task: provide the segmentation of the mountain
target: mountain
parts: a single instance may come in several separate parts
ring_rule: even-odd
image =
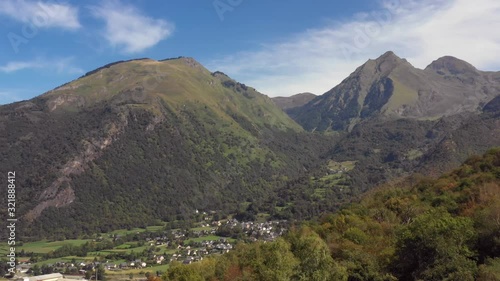
[[[56,236],[64,238],[121,228],[142,226],[164,220],[168,221],[187,219],[197,210],[217,210],[222,215],[237,211],[244,202],[256,203],[273,196],[274,190],[289,180],[301,175],[318,164],[320,154],[326,151],[331,140],[324,137],[315,138],[305,132],[266,96],[220,72],[210,72],[192,58],[179,58],[161,61],[146,59],[119,62],[107,65],[33,99],[0,107],[0,152],[2,157],[1,170],[16,171],[19,207],[16,212],[23,222],[19,234],[35,238]]]
[[[423,70],[415,68],[405,60],[398,57],[392,52],[388,52],[375,60],[370,60],[363,65],[336,87],[306,104],[286,112],[307,130],[333,132],[340,136],[333,149],[325,156],[335,162],[356,162],[355,167],[347,173],[350,188],[345,190],[351,196],[355,196],[379,184],[417,172],[436,176],[456,167],[471,155],[482,154],[491,147],[500,146],[500,97],[500,72],[481,72],[468,63],[452,57],[443,57],[433,62]],[[333,185],[330,190],[335,194],[338,187]]]
[[[367,193],[362,199],[350,204],[333,214],[324,213],[320,218],[294,227],[283,237],[273,242],[245,244],[228,253],[190,265],[174,264],[162,276],[168,280],[188,280],[221,279],[225,276],[231,276],[233,280],[243,279],[252,280],[311,280],[500,280],[500,225],[497,221],[500,208],[500,148],[489,150],[484,156],[471,157],[459,168],[436,179],[415,176],[409,181],[387,184]]]
[[[377,185],[394,179],[408,176],[416,172],[431,176],[436,176],[455,168],[466,159],[471,156],[483,153],[491,148],[500,146],[500,110],[488,111],[483,110],[479,113],[464,113],[435,120],[398,119],[392,120],[371,119],[357,125],[347,134],[339,140],[328,154],[330,158],[337,162],[348,161],[356,161],[356,166],[350,173],[351,184],[354,194],[359,194]]]
[[[423,70],[414,67],[404,59],[399,58],[392,52],[387,52],[375,60],[369,60],[333,89],[302,106],[289,111],[291,117],[309,131],[317,130],[322,131],[330,130],[339,131],[351,130],[357,124],[371,118],[384,118],[393,119],[404,118],[422,120],[435,120],[445,116],[449,116],[466,112],[479,112],[484,105],[495,97],[500,91],[500,72],[488,72],[480,71],[468,63],[450,56],[441,58],[433,62]]]
[[[311,93],[301,93],[299,94],[293,95],[289,97],[276,97],[272,98],[273,102],[279,107],[283,110],[286,111],[304,105],[317,96]]]
[[[56,238],[76,238],[82,235],[173,221],[190,222],[196,210],[215,211],[220,218],[230,214],[250,220],[262,215],[276,219],[308,219],[335,210],[377,185],[406,177],[416,172],[436,176],[457,166],[470,156],[500,145],[500,81],[498,72],[482,72],[467,63],[451,57],[438,59],[422,71],[391,52],[375,60],[370,60],[332,90],[307,102],[311,95],[305,94],[276,101],[220,72],[211,72],[193,59],[183,57],[161,61],[141,59],[111,63],[31,100],[0,106],[0,168],[4,171],[15,171],[18,203],[17,214],[20,219],[19,236],[25,239]],[[283,110],[276,103],[286,107],[299,106]],[[0,219],[6,219],[6,213],[1,213]],[[0,201],[6,204],[6,195]]]

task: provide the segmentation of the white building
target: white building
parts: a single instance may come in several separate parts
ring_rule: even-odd
[[[72,278],[68,279],[63,276],[62,274],[58,273],[52,273],[54,274],[38,275],[40,276],[24,277],[17,280],[20,281],[74,281],[77,279]],[[78,280],[85,280],[87,279],[82,278]]]

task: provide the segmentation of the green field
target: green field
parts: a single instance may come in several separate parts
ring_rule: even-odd
[[[129,253],[133,252],[137,253],[141,253],[150,247],[147,243],[139,247],[137,242],[127,242],[112,249],[95,252],[89,252],[86,257],[69,256],[41,261],[36,264],[40,265],[47,264],[52,264],[58,261],[70,262],[74,258],[77,262],[86,261],[92,261],[94,258],[105,255],[109,253]],[[44,240],[33,242],[27,242],[22,244],[22,246],[16,245],[16,252],[18,253],[23,250],[27,253],[46,254],[56,250],[65,245],[81,246],[87,242],[94,240],[92,239],[73,239],[75,240],[53,241]],[[159,225],[157,226],[150,226],[146,228],[136,228],[128,230],[126,229],[118,230],[108,233],[102,233],[95,236],[96,237],[100,236],[107,237],[110,235],[122,235],[122,236],[135,233],[149,231],[153,232],[162,230],[165,225]],[[0,255],[5,256],[8,252],[9,246],[5,243],[0,243]],[[162,249],[157,253],[164,253],[167,249],[163,246],[156,246]],[[20,257],[19,260],[27,259],[29,258]],[[118,262],[122,261],[113,261]]]
[[[45,254],[56,250],[64,245],[70,245],[79,246],[87,242],[92,241],[92,239],[73,239],[75,240],[52,241],[43,240],[34,242],[29,242],[25,243],[21,246],[16,246],[16,251],[18,252],[22,250],[26,252],[31,252],[39,254]],[[118,230],[108,233],[103,233],[99,235],[106,237],[110,235],[124,235],[149,231],[153,232],[162,230],[164,227],[164,225],[160,225],[158,226],[151,226],[144,228],[136,228],[128,230],[126,229]],[[116,247],[116,249],[132,249],[136,252],[143,251],[145,247],[137,248],[131,243],[124,243],[126,244]],[[9,247],[6,243],[0,243],[0,253],[3,257],[3,255],[7,254]]]
[[[50,259],[34,263],[40,266],[47,264],[54,264],[58,262],[70,262],[74,259],[77,263],[80,262],[89,262],[93,261],[95,257],[93,256],[80,257],[76,256],[67,256],[65,257]]]
[[[231,238],[227,238],[219,236],[213,235],[207,235],[209,236],[204,236],[196,238],[192,238],[185,240],[185,243],[188,243],[192,241],[194,242],[213,241],[218,241],[218,240],[223,238],[227,240],[227,242],[233,243],[236,242],[236,239]]]
[[[135,275],[135,277],[141,277],[141,279],[144,275],[140,276],[138,275],[142,272],[144,273],[149,272],[154,274],[156,271],[160,271],[165,272],[169,267],[168,263],[164,265],[161,265],[155,266],[139,269],[116,270],[110,271],[106,271],[106,274],[111,275],[113,280],[118,279],[120,278],[118,277],[123,277],[123,279],[125,279],[129,280],[129,274],[132,274],[131,273]]]
[[[87,242],[93,240],[66,240],[62,241],[43,241],[31,242],[25,243],[21,246],[16,247],[16,250],[19,251],[23,250],[26,252],[30,252],[44,254],[48,253],[52,251],[56,250],[64,245],[70,245],[79,246]]]
[[[208,235],[210,236],[205,236],[196,238],[192,238],[185,240],[185,243],[188,243],[192,241],[195,242],[209,241],[214,240],[218,240],[222,238],[223,237],[212,235]]]
[[[72,256],[68,256],[40,261],[35,264],[40,266],[50,264],[54,264],[58,262],[70,262],[75,261],[76,263],[85,262],[87,263],[95,260],[96,258],[101,261],[107,254],[120,253],[124,253],[129,254],[133,252],[139,254],[151,247],[148,242],[141,243],[135,242],[126,242],[111,249],[94,252],[88,252],[86,257]],[[52,241],[45,240],[25,243],[21,246],[16,246],[16,252],[23,250],[26,252],[32,252],[38,254],[46,254],[56,250],[65,245],[70,245],[79,246],[94,239],[74,239],[76,240]],[[130,280],[129,275],[133,274],[135,279],[144,277],[144,273],[149,272],[154,274],[158,271],[166,271],[169,265],[164,265],[152,266],[140,269],[133,269],[110,271],[106,271],[112,280]],[[93,237],[101,236],[107,238],[113,235],[121,235],[123,236],[140,232],[150,231],[154,232],[163,230],[164,226],[152,226],[145,228],[136,228],[128,230],[118,230],[108,233],[97,234]],[[217,241],[224,237],[213,235],[208,235],[201,237],[188,239],[184,241],[185,243],[194,242],[201,242],[207,240],[213,240]],[[154,245],[155,249],[155,254],[161,254],[165,253],[172,254],[176,253],[178,249],[169,249],[164,245]],[[0,245],[0,253],[3,255],[7,254],[8,246],[5,242]],[[197,231],[210,230],[214,227],[197,227],[190,230]],[[107,262],[118,264],[125,262],[125,260],[107,260]],[[236,242],[236,239],[228,238],[227,242]]]
[[[123,236],[129,234],[139,233],[143,232],[148,231],[154,232],[162,230],[164,227],[164,225],[160,225],[162,226],[149,226],[145,228],[136,228],[128,230],[127,229],[117,230],[107,233],[101,235],[107,235],[111,234],[115,235],[119,235]]]
[[[353,170],[355,166],[357,161],[345,161],[343,162],[329,161],[328,166],[328,168],[336,170],[345,168],[348,171]]]
[[[112,249],[99,251],[97,252],[89,252],[88,255],[91,256],[96,256],[101,255],[101,256],[109,254],[118,253],[124,253],[129,254],[133,252],[136,253],[141,253],[145,250],[146,250],[151,246],[147,245],[149,246],[144,246],[132,248],[124,249],[119,249],[116,247]]]
[[[198,227],[190,229],[193,231],[208,231],[217,227],[213,227],[209,226],[207,227]]]
[[[9,245],[8,247],[7,243],[1,243],[0,246],[0,255],[4,256],[8,254]]]

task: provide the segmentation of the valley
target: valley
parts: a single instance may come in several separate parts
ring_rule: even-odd
[[[397,241],[406,241],[397,234],[419,218],[426,221],[425,211],[445,212],[443,216],[462,224],[462,216],[478,221],[479,210],[469,208],[476,198],[461,189],[465,184],[475,194],[490,185],[493,191],[497,186],[497,149],[500,145],[499,73],[480,71],[468,63],[452,57],[439,58],[422,71],[392,53],[388,52],[376,59],[367,61],[341,83],[322,95],[304,94],[273,99],[219,71],[212,72],[192,58],[182,57],[164,60],[140,59],[108,64],[30,100],[0,106],[0,149],[2,170],[15,170],[19,221],[16,228],[19,243],[16,247],[18,263],[24,274],[58,273],[89,278],[96,271],[114,280],[152,278],[157,275],[176,281],[188,271],[194,276],[203,272],[220,281],[221,274],[275,276],[263,265],[288,260],[290,265],[278,264],[288,274],[310,276],[316,265],[335,269],[323,275],[338,281],[358,275],[357,280],[397,280],[407,268],[425,276],[427,271],[394,260],[404,261]],[[463,255],[458,262],[469,268],[473,275],[496,266],[497,253],[484,250],[481,243],[495,243],[490,232],[484,241],[470,242],[477,254]],[[459,193],[448,195],[423,194],[414,190],[428,183],[444,192],[451,191],[440,185],[442,177],[454,179],[449,188]],[[394,198],[384,198],[385,190],[394,188]],[[4,257],[9,250],[4,244],[1,249]],[[308,252],[315,261],[311,266]]]
[[[290,224],[286,221],[268,221],[264,219],[260,219],[253,221],[239,221],[234,218],[215,220],[218,215],[214,212],[195,212],[189,221],[179,221],[141,228],[115,230],[108,233],[103,233],[86,236],[73,240],[25,242],[16,247],[18,263],[18,269],[23,273],[37,275],[61,272],[67,276],[85,276],[100,266],[110,275],[119,278],[127,278],[135,274],[138,279],[147,273],[153,275],[165,273],[171,263],[179,262],[184,264],[188,264],[231,251],[237,243],[263,241],[274,241],[288,231]],[[7,255],[8,248],[3,244],[0,250],[0,255]]]

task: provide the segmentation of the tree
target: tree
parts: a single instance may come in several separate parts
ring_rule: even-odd
[[[299,271],[296,275],[298,280],[324,281],[335,280],[347,280],[347,273],[346,269],[336,264],[330,254],[328,247],[318,234],[307,227],[305,227],[300,230],[289,235],[288,240],[290,241],[293,254],[297,257],[300,262],[299,267]]]
[[[433,210],[419,216],[410,224],[404,227],[397,236],[396,263],[395,270],[398,277],[402,280],[415,280],[419,279],[428,280],[473,280],[477,270],[477,266],[474,260],[471,259],[474,255],[470,248],[476,236],[472,222],[469,218],[461,217],[452,217],[448,212],[437,210]]]
[[[267,243],[257,243],[250,245],[246,245],[239,249],[240,254],[239,258],[240,262],[240,268],[250,268],[254,275],[256,280],[271,281],[282,281],[289,280],[296,272],[297,267],[299,263],[290,250],[290,244],[280,237],[275,242]]]
[[[32,270],[32,274],[35,276],[41,275],[42,273],[39,265],[37,264],[36,264],[30,269]]]
[[[476,213],[475,217],[476,227],[478,234],[478,241],[477,248],[479,252],[479,261],[482,262],[489,257],[496,257],[500,256],[500,197],[497,193],[499,186],[489,185],[492,190],[485,195],[491,198],[483,199],[490,201],[485,208]],[[489,187],[486,184],[484,188]]]
[[[150,275],[147,279],[147,281],[161,281],[163,280],[159,277],[154,275]]]
[[[105,270],[102,264],[98,265],[98,266],[96,270],[97,270],[97,279],[102,281],[106,281],[107,280],[105,272]]]
[[[44,263],[41,267],[41,273],[44,274],[49,274],[53,273],[53,268],[48,266],[45,264]]]
[[[479,267],[479,271],[477,279],[477,281],[500,281],[500,258],[495,258],[497,259],[490,259],[486,260],[485,264],[484,264]]]
[[[170,267],[167,273],[164,275],[164,279],[170,281],[203,281],[205,280],[202,275],[202,272],[201,272],[191,265],[187,266],[180,264],[182,263],[176,262],[172,262]],[[149,276],[148,279],[149,281]]]

